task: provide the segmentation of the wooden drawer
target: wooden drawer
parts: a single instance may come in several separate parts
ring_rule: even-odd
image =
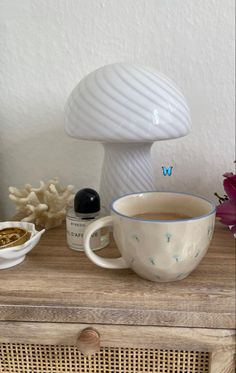
[[[157,327],[149,326],[133,326],[63,323],[38,323],[16,322],[1,322],[0,347],[0,373],[7,373],[61,373],[73,373],[140,373],[144,372],[151,373],[204,373],[208,372],[217,373],[233,373],[234,349],[234,331],[218,329]],[[81,354],[77,346],[78,338],[82,331],[88,327],[97,331],[100,337],[100,349],[94,356],[85,356]]]

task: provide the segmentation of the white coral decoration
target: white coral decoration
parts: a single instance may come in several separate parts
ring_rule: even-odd
[[[40,181],[40,188],[33,188],[31,184],[26,184],[22,190],[15,187],[9,187],[9,191],[10,193],[9,198],[15,203],[17,212],[23,217],[22,221],[32,222],[39,226],[49,229],[62,224],[66,215],[66,210],[69,204],[74,197],[73,191],[74,187],[70,184],[64,188],[61,187],[57,178],[53,178],[46,182]]]

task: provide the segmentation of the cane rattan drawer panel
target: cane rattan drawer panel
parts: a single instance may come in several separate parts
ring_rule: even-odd
[[[209,353],[205,352],[179,351],[150,349],[118,348],[101,348],[99,353],[95,354],[94,356],[84,357],[75,346],[38,345],[36,344],[0,344],[0,372],[3,373],[168,373],[209,373]]]

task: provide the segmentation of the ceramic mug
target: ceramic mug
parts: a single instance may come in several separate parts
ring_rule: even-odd
[[[84,244],[85,252],[89,259],[97,265],[106,268],[115,269],[130,268],[140,276],[149,280],[159,282],[177,281],[185,278],[195,269],[206,253],[213,234],[215,218],[215,206],[209,201],[202,197],[184,193],[164,192],[146,192],[126,195],[119,198],[114,201],[111,206],[111,215],[100,219],[90,224],[87,228],[84,235]],[[121,258],[109,259],[100,257],[93,252],[90,246],[90,238],[95,231],[106,226],[113,226],[113,234],[115,242],[121,254]],[[163,213],[174,213],[180,215],[190,216],[190,218],[171,220],[150,220],[134,217],[135,215],[149,213],[155,213],[159,211]]]

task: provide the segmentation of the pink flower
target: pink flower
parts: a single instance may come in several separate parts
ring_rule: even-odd
[[[216,212],[216,216],[220,218],[220,222],[225,225],[228,225],[233,232],[234,233],[236,233],[236,175],[232,173],[226,173],[223,175],[225,178],[224,183],[223,183],[225,191],[229,199],[218,206],[217,207]]]

